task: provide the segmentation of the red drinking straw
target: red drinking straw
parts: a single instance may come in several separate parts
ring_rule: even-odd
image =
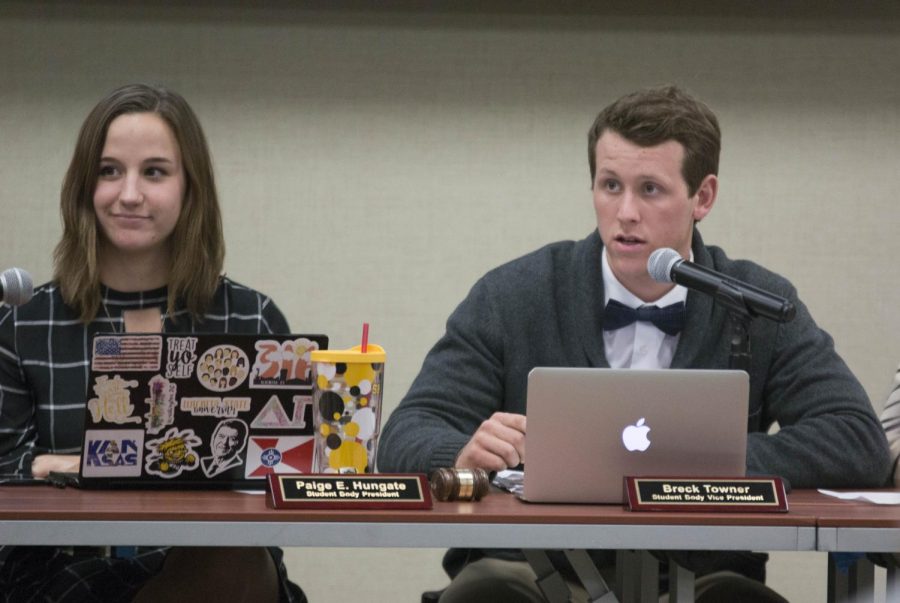
[[[361,353],[367,353],[368,337],[369,325],[366,321],[363,324],[362,338],[361,347]]]

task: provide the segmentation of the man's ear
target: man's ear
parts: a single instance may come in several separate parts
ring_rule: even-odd
[[[708,174],[701,182],[695,194],[696,202],[693,211],[693,218],[695,222],[701,221],[712,209],[717,197],[718,187],[718,180],[716,174]]]

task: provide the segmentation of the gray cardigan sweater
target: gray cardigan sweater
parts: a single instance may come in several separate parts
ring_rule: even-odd
[[[582,241],[554,243],[493,270],[480,279],[447,321],[446,333],[431,350],[411,388],[385,425],[379,441],[378,466],[381,471],[424,472],[454,465],[455,457],[480,424],[495,411],[525,413],[527,373],[536,366],[607,367],[602,336],[603,309],[602,242],[596,231]],[[825,487],[874,487],[884,485],[891,467],[884,433],[864,390],[835,351],[831,337],[817,326],[791,284],[785,279],[749,261],[730,260],[720,248],[704,245],[696,229],[693,244],[694,262],[790,299],[797,307],[796,319],[784,325],[757,318],[752,324],[747,473],[783,476],[794,488]],[[728,369],[730,328],[726,310],[708,296],[692,291],[688,292],[686,324],[672,362],[672,368]],[[781,428],[775,435],[766,432],[776,420]]]

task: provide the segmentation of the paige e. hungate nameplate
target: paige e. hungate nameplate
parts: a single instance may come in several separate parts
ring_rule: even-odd
[[[318,474],[273,474],[269,476],[269,490],[268,505],[276,509],[432,509],[431,494],[426,477],[420,474]]]

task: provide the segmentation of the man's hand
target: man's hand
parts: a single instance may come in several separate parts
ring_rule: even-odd
[[[48,454],[35,457],[32,463],[32,473],[34,477],[46,478],[51,471],[65,473],[76,473],[79,471],[80,457],[76,455],[63,455]]]
[[[469,441],[460,452],[454,465],[458,468],[480,468],[490,471],[498,471],[517,466],[525,460],[525,440],[526,419],[525,415],[498,412],[482,423]]]

